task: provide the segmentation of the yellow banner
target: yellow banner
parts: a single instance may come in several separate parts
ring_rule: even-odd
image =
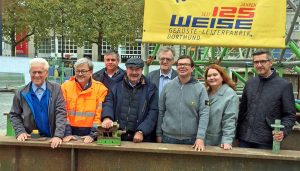
[[[143,42],[152,43],[175,44],[211,46],[234,47],[249,47],[272,48],[285,48],[285,42],[286,8],[286,0],[199,0],[145,0],[144,25]]]

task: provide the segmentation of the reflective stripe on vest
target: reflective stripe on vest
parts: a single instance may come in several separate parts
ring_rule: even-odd
[[[102,102],[100,102],[98,106],[98,108],[102,108]]]
[[[95,113],[91,112],[80,112],[72,111],[68,111],[70,116],[75,116],[90,117],[94,117],[95,115]]]

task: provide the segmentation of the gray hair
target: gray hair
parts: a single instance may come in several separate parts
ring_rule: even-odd
[[[254,57],[255,56],[265,54],[267,55],[267,59],[269,60],[273,60],[274,59],[271,53],[268,49],[257,49],[252,55],[253,59]]]
[[[106,56],[111,55],[117,58],[118,61],[120,61],[120,57],[117,51],[113,50],[109,50],[103,55]]]
[[[169,50],[172,54],[172,56],[173,60],[175,56],[175,52],[174,48],[167,46],[163,46],[165,47],[160,48],[158,52],[158,56],[160,59],[160,54],[163,52],[169,52]]]
[[[93,65],[92,61],[90,59],[86,58],[81,58],[79,59],[75,62],[74,67],[75,68],[80,65],[84,64],[88,64],[89,70],[91,70],[92,71],[94,66]]]
[[[43,68],[48,71],[49,67],[49,63],[43,58],[34,58],[30,60],[29,63],[29,69],[31,70],[32,65],[37,64],[41,64],[45,67]]]

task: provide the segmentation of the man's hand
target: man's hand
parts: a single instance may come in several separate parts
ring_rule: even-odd
[[[58,147],[58,144],[59,146],[62,142],[62,139],[58,137],[54,137],[49,140],[49,141],[51,144],[51,148],[53,148],[53,149]]]
[[[146,60],[146,64],[149,65],[151,65],[154,60],[154,57],[152,56],[148,56]]]
[[[137,131],[134,136],[133,138],[133,142],[135,143],[139,143],[143,141],[143,134],[139,131]]]
[[[279,142],[283,140],[284,136],[284,135],[283,131],[281,131],[277,133],[274,132],[276,131],[272,131],[273,137],[274,140]]]
[[[94,139],[90,136],[82,136],[81,138],[83,139],[84,143],[90,143],[94,141]]]
[[[76,137],[72,135],[69,135],[63,138],[63,142],[68,142],[72,140],[77,140],[77,138]]]
[[[113,121],[109,118],[105,118],[102,123],[102,127],[105,128],[109,128],[113,126]]]
[[[231,150],[232,149],[232,145],[230,144],[225,143],[223,144],[222,144],[219,146],[225,150]]]
[[[162,137],[156,137],[157,144],[158,143],[162,143]]]
[[[204,141],[201,139],[196,139],[196,140],[193,146],[192,146],[195,150],[196,151],[204,151],[205,147],[204,146]]]
[[[21,133],[17,138],[18,141],[25,141],[30,138],[30,135],[26,133]]]

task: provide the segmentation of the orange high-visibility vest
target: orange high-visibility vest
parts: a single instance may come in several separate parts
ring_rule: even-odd
[[[68,124],[75,127],[97,127],[100,123],[101,114],[102,110],[102,104],[109,90],[100,82],[96,81],[92,79],[92,83],[91,87],[86,90],[82,91],[79,83],[75,81],[75,77],[71,77],[67,82],[63,83],[61,87],[63,92],[64,97],[66,101],[67,119]]]

